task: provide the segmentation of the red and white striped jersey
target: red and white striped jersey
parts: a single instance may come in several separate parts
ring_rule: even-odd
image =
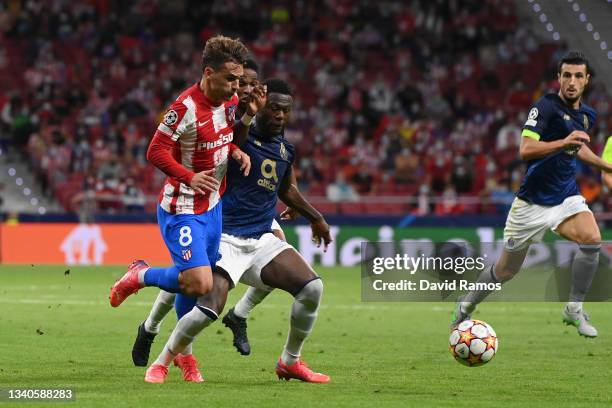
[[[182,93],[167,111],[158,127],[148,153],[149,160],[168,175],[159,197],[159,203],[164,210],[173,214],[200,214],[213,208],[219,201],[225,190],[228,158],[233,148],[233,128],[238,99],[235,94],[230,101],[214,107],[197,83]],[[188,184],[195,173],[215,168],[215,176],[220,183],[219,189],[213,193],[198,194]],[[165,155],[150,154],[152,150],[158,151],[160,146]],[[171,157],[166,153],[171,149]],[[182,167],[176,165],[178,162]]]

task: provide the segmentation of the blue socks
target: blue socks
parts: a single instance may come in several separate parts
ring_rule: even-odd
[[[176,266],[172,266],[165,268],[151,268],[146,271],[144,275],[144,282],[145,286],[155,286],[168,292],[175,293],[179,293],[180,291],[178,279],[180,272]]]
[[[180,320],[182,317],[193,309],[197,302],[197,298],[184,295],[179,293],[175,299],[175,309],[177,316],[177,320]]]

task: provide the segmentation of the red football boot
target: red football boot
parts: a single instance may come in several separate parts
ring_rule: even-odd
[[[129,296],[136,293],[144,286],[139,283],[138,275],[140,271],[144,269],[146,270],[150,268],[148,264],[142,260],[136,260],[131,263],[123,277],[116,282],[111,289],[110,296],[110,303],[112,307],[117,307]]]
[[[158,364],[152,364],[147,370],[145,376],[144,381],[150,383],[164,383],[166,378],[168,374],[168,367]]]
[[[306,364],[300,360],[291,365],[284,364],[281,359],[279,359],[276,366],[276,373],[279,379],[284,379],[287,381],[292,378],[302,380],[300,381],[315,383],[328,383],[330,380],[330,376],[320,373],[313,372]]]
[[[203,382],[204,380],[198,368],[198,364],[196,358],[192,355],[182,355],[178,354],[174,361],[174,365],[180,368],[183,373],[183,377],[185,381],[196,382]]]

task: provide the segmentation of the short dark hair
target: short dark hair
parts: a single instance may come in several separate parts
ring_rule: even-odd
[[[576,65],[586,65],[586,73],[590,75],[591,69],[589,63],[586,57],[582,52],[578,51],[568,51],[558,62],[557,66],[557,70],[560,75],[563,64]]]
[[[255,60],[251,58],[248,58],[244,61],[243,66],[246,69],[250,69],[256,72],[257,73],[259,73],[259,67]]]
[[[202,56],[202,62],[203,68],[210,67],[214,69],[218,69],[224,64],[228,62],[233,62],[237,64],[244,64],[248,57],[248,49],[240,40],[218,35],[207,40]]]
[[[293,96],[293,94],[291,89],[287,82],[279,78],[270,78],[265,80],[264,84],[267,89],[267,93],[277,93],[286,95]]]

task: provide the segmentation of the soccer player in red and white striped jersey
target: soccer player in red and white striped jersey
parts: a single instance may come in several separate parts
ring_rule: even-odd
[[[111,288],[110,302],[113,307],[117,307],[129,296],[145,286],[153,286],[175,293],[182,293],[189,296],[202,296],[212,288],[212,266],[216,262],[221,231],[221,196],[225,189],[225,175],[229,156],[241,163],[241,169],[247,175],[250,168],[250,158],[232,143],[233,139],[244,140],[254,116],[265,105],[266,97],[264,88],[260,85],[253,90],[245,113],[239,121],[234,120],[238,99],[236,94],[243,71],[243,64],[248,56],[248,50],[239,40],[217,35],[207,41],[203,53],[203,74],[201,80],[183,92],[165,113],[163,120],[159,125],[147,152],[147,159],[168,176],[160,195],[157,215],[162,236],[175,264],[166,268],[151,268],[142,260],[132,262],[126,274]]]

